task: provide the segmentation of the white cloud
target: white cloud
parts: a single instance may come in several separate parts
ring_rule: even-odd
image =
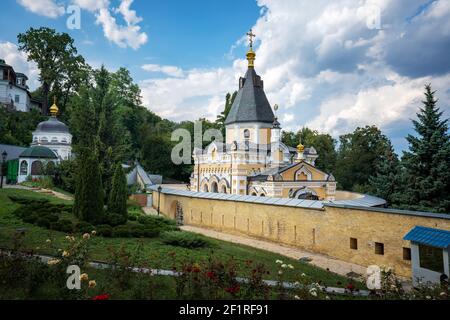
[[[122,0],[118,9],[110,9],[110,0],[73,0],[73,3],[79,6],[83,9],[94,13],[96,17],[96,23],[102,26],[103,32],[107,39],[122,48],[130,47],[136,50],[148,42],[148,37],[146,33],[142,31],[138,23],[142,22],[142,18],[137,16],[137,11],[129,9],[134,0]],[[121,14],[127,25],[119,25],[114,15],[112,14]]]
[[[65,14],[65,10],[64,6],[58,4],[53,0],[17,0],[18,3],[29,11],[39,15],[54,19],[59,17]]]
[[[39,85],[38,79],[39,75],[39,70],[36,64],[32,62],[27,62],[27,55],[23,52],[19,51],[17,45],[10,42],[0,42],[0,58],[4,59],[7,64],[12,66],[16,72],[24,73],[29,79],[28,84],[31,90],[36,89]]]
[[[148,41],[148,37],[146,33],[140,31],[141,27],[137,25],[132,25],[122,26],[118,25],[116,20],[111,14],[110,10],[107,8],[101,8],[96,15],[97,19],[97,24],[102,25],[104,34],[107,39],[113,42],[122,48],[130,47],[136,50],[143,45]]]
[[[146,64],[142,66],[142,69],[149,72],[159,72],[167,75],[171,77],[182,77],[184,74],[183,70],[175,66],[163,66],[155,64]]]
[[[140,85],[142,92],[144,104],[163,117],[178,121],[187,120],[193,120],[204,117],[215,121],[217,114],[221,112],[224,106],[225,96],[229,90],[237,85],[236,75],[232,68],[226,69],[218,69],[208,70],[194,69],[185,71],[183,77],[179,78],[152,79],[143,81]]]
[[[374,124],[387,132],[401,131],[390,137],[395,141],[400,141],[411,127],[411,121],[420,106],[425,84],[430,82],[437,91],[441,108],[448,114],[450,107],[450,62],[447,58],[450,47],[450,6],[448,1],[438,0],[425,8],[426,0],[314,0],[258,0],[258,5],[263,8],[262,15],[253,27],[259,45],[257,49],[256,70],[262,76],[270,103],[281,105],[278,114],[284,128],[296,130],[304,125],[337,135],[352,131],[358,126]],[[193,119],[204,116],[215,119],[214,108],[223,108],[223,94],[237,90],[238,78],[245,73],[246,61],[243,57],[234,61],[229,68],[213,70],[185,70],[183,75],[176,78],[149,80],[142,83],[145,100],[149,107],[163,116],[176,120]],[[379,9],[381,29],[372,28],[373,15]],[[167,73],[162,70],[162,66],[152,65],[148,71]],[[238,38],[231,50],[242,44],[242,38]],[[425,9],[418,14],[420,7]]]
[[[130,25],[134,25],[139,23],[143,20],[142,18],[137,16],[137,14],[135,10],[131,10],[130,7],[134,0],[122,0],[122,1],[118,9],[115,10],[116,13],[119,12],[121,13],[124,19],[127,23],[130,27]]]
[[[95,12],[103,8],[108,8],[110,4],[110,0],[73,0],[73,3],[79,6],[80,6],[81,9],[86,10],[91,12]]]

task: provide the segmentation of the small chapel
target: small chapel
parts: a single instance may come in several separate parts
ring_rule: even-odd
[[[69,160],[72,156],[72,136],[67,125],[57,119],[59,111],[55,100],[50,109],[51,115],[48,120],[39,123],[36,129],[33,133],[33,139],[31,145],[21,153],[18,160],[19,166],[18,171],[17,182],[21,183],[30,178],[37,178],[45,174],[51,173],[58,164],[64,160]]]
[[[251,30],[248,34],[250,41],[249,49],[246,56],[248,61],[248,68],[245,76],[239,79],[239,90],[225,122],[226,130],[225,142],[214,141],[203,150],[196,148],[193,153],[194,170],[191,176],[190,185],[191,191],[267,197],[335,201],[336,183],[334,175],[322,171],[315,167],[315,161],[320,156],[313,147],[306,148],[301,144],[295,147],[285,145],[281,140],[281,126],[275,114],[279,106],[271,107],[264,90],[264,82],[255,70],[256,54],[253,50],[253,39],[254,35]]]

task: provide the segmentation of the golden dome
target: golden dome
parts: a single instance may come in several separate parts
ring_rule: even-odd
[[[303,153],[305,149],[304,145],[303,145],[300,143],[297,147],[297,152],[299,153]]]
[[[249,38],[249,50],[246,55],[247,57],[248,63],[248,67],[254,68],[254,62],[256,57],[256,53],[253,50],[253,38],[257,35],[253,34],[253,32],[251,28],[250,30],[247,34],[247,35]]]
[[[254,49],[250,48],[246,55],[247,57],[248,63],[248,67],[254,67],[254,62],[256,58],[256,53],[252,50]]]
[[[56,104],[56,97],[54,97],[54,102],[52,106],[50,108],[50,112],[52,116],[56,117],[57,113],[58,115],[59,109]]]

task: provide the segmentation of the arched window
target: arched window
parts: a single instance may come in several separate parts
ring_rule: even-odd
[[[203,188],[203,192],[209,192],[209,190],[208,185],[205,184]]]
[[[28,173],[28,162],[24,160],[23,160],[20,165],[20,175],[27,175]]]
[[[214,181],[211,185],[211,192],[216,193],[218,193],[218,184],[215,182]]]
[[[51,141],[53,143],[57,143],[58,142],[58,138],[57,137],[53,137]]]
[[[250,138],[250,130],[246,129],[244,131],[244,138],[247,140],[251,139]]]
[[[42,175],[43,171],[43,165],[41,161],[34,161],[32,164],[31,171],[31,175],[34,176]]]
[[[40,140],[40,142],[45,143],[47,143],[48,142],[48,138],[44,137],[43,136]]]
[[[227,194],[225,193],[227,193],[227,189],[225,185],[223,185],[221,189],[221,193]]]
[[[319,200],[319,198],[317,194],[314,190],[311,190],[306,188],[298,191],[295,194],[295,198],[303,200]]]

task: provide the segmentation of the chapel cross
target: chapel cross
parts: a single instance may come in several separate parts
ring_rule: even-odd
[[[251,28],[250,30],[247,34],[247,35],[249,38],[250,48],[254,47],[253,46],[253,38],[257,36],[254,34],[253,33]]]

